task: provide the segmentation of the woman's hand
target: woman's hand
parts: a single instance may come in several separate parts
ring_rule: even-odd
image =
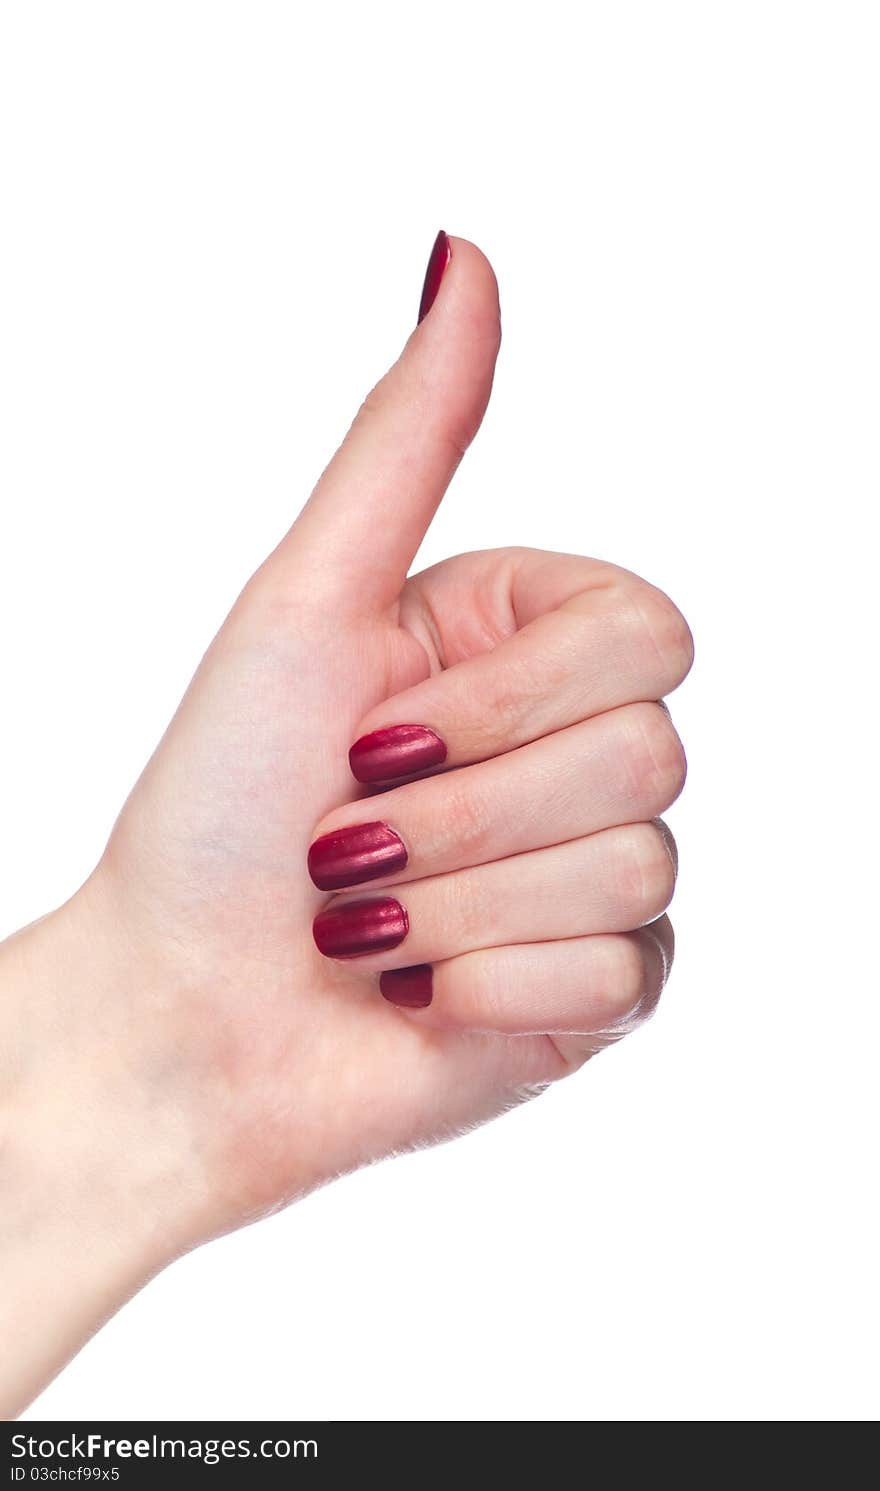
[[[20,1110],[30,1113],[23,1156],[49,1187],[65,1185],[39,1149],[53,1142],[69,1170],[100,1174],[100,1196],[85,1218],[73,1207],[59,1246],[94,1245],[103,1262],[110,1210],[115,1252],[136,1256],[32,1369],[33,1385],[144,1277],[185,1248],[278,1207],[332,1176],[397,1149],[452,1135],[566,1074],[653,1009],[670,965],[675,846],[657,817],[680,792],[685,770],[682,747],[660,699],[684,679],[693,657],[688,627],[666,595],[624,570],[589,559],[512,548],[457,557],[407,580],[408,566],[488,402],[500,336],[496,281],[484,256],[464,239],[438,240],[433,268],[435,300],[393,368],[370,395],[292,530],[244,589],[120,816],[100,866],[68,905],[8,944],[9,999],[24,982],[30,997],[6,1024]]]

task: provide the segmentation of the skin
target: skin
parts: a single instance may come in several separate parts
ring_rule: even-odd
[[[661,698],[682,681],[693,659],[689,629],[668,596],[627,571],[586,558],[517,549],[462,555],[407,579],[412,556],[487,406],[500,339],[497,287],[490,265],[475,246],[457,238],[434,306],[366,402],[292,529],[243,590],[119,817],[100,863],[73,899],[0,947],[1,1411],[14,1416],[125,1299],[183,1251],[285,1205],[323,1182],[383,1155],[449,1136],[501,1112],[575,1069],[653,1010],[671,964],[675,847],[657,817],[682,789],[685,755]],[[340,904],[391,886],[409,908],[411,935],[390,953],[337,962],[317,952],[310,925],[328,901],[306,874],[307,849],[317,834],[379,817],[399,831],[411,855],[402,873],[332,898]],[[346,753],[360,735],[399,722],[430,724],[450,746],[444,768],[380,794],[355,783]],[[400,1010],[379,996],[378,973],[427,960],[435,965],[434,1001],[426,1010]]]

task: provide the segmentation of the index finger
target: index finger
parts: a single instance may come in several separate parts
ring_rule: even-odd
[[[466,658],[382,703],[364,717],[349,755],[352,772],[361,783],[388,782],[440,767],[448,768],[484,760],[621,705],[658,699],[681,684],[693,661],[693,643],[689,627],[677,607],[663,592],[625,571],[584,562],[593,583],[567,597],[556,609],[536,616],[494,648]],[[568,574],[572,556],[557,556]],[[543,580],[546,585],[546,555],[541,555]],[[523,610],[530,611],[528,595],[522,599]]]

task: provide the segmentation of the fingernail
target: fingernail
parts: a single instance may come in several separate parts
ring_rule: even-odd
[[[404,1008],[423,1008],[429,1006],[432,1000],[433,971],[431,964],[425,964],[382,972],[380,976],[380,991],[385,999],[394,1004]]]
[[[360,884],[404,869],[408,860],[407,851],[398,834],[383,822],[370,822],[340,829],[321,836],[311,846],[308,853],[308,869],[314,884],[320,889],[329,891]]]
[[[419,307],[418,324],[423,320],[430,310],[438,293],[444,272],[451,258],[451,247],[446,233],[440,229],[435,240],[428,263]]]
[[[427,727],[412,725],[398,725],[372,732],[358,739],[349,752],[351,770],[357,780],[364,783],[390,780],[417,772],[442,763],[447,757],[447,747],[437,734]]]
[[[407,935],[409,928],[408,916],[404,907],[395,899],[386,897],[352,902],[339,907],[330,907],[321,912],[313,921],[313,936],[319,951],[326,956],[336,958],[351,958],[390,949],[398,945]]]

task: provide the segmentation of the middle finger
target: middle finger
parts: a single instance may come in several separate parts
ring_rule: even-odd
[[[668,808],[683,787],[686,765],[682,745],[665,709],[644,701],[612,710],[485,762],[414,782],[334,810],[320,823],[309,853],[309,871],[318,889],[334,891],[370,882],[401,883],[503,858],[588,835],[606,828],[653,818]]]

